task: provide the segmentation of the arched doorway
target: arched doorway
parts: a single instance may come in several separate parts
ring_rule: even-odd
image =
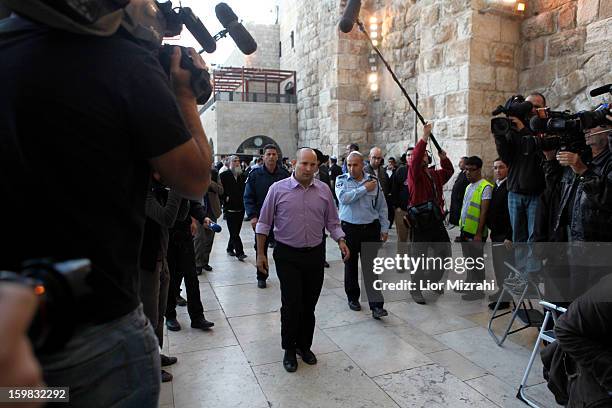
[[[236,152],[236,153],[241,154],[246,154],[255,156],[258,155],[263,154],[263,147],[269,144],[274,145],[277,149],[279,158],[283,157],[282,152],[279,145],[271,138],[263,135],[257,135],[259,136],[254,136],[247,139],[241,143]]]

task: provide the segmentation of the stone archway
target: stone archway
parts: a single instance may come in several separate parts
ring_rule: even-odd
[[[282,152],[278,143],[271,138],[267,136],[262,135],[258,135],[249,138],[242,142],[238,148],[237,147],[236,153],[241,154],[258,155],[263,154],[263,147],[269,144],[274,145],[277,149],[279,158],[282,157]]]

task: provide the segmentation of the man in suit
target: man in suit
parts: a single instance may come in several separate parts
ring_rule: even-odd
[[[508,166],[498,157],[494,162],[493,166],[495,179],[495,184],[492,195],[489,211],[487,215],[487,225],[490,230],[490,236],[492,243],[493,266],[497,284],[500,289],[495,293],[489,296],[489,301],[493,302],[488,306],[493,309],[501,293],[501,287],[507,274],[507,269],[503,263],[507,261],[512,264],[512,252],[510,248],[512,241],[512,230],[508,207],[508,192],[506,183],[508,172]],[[509,307],[509,298],[500,303],[499,309],[505,309]]]
[[[454,182],[451,194],[451,202],[449,218],[449,223],[452,225],[459,226],[459,222],[465,191],[469,183],[466,175],[464,171],[465,169],[465,161],[468,157],[462,157],[459,161],[458,166],[460,171]]]
[[[194,239],[194,245],[197,273],[201,274],[203,270],[212,272],[212,268],[209,264],[209,258],[212,248],[215,236],[215,232],[206,226],[198,223],[197,233]],[[219,180],[219,173],[214,167],[211,171],[211,182],[208,191],[202,200],[206,202],[206,216],[216,223],[221,214],[221,206],[219,196],[224,193],[223,187]]]
[[[384,194],[387,204],[389,224],[389,228],[391,228],[393,221],[394,210],[393,209],[391,197],[391,184],[390,179],[383,164],[384,158],[382,151],[379,147],[374,147],[370,150],[369,157],[369,164],[365,165],[364,171],[376,177],[379,181],[380,186]]]
[[[240,232],[245,212],[243,198],[245,187],[246,178],[242,170],[239,157],[234,155],[230,159],[230,170],[220,174],[220,180],[224,190],[223,199],[223,205],[225,217],[230,235],[226,250],[228,255],[236,256],[241,262],[247,257],[244,252],[243,245],[240,236]]]

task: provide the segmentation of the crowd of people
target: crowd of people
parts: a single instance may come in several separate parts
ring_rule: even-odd
[[[60,346],[37,349],[35,356],[25,332],[37,308],[33,291],[23,290],[34,281],[13,273],[0,284],[0,386],[69,386],[71,405],[86,407],[156,407],[161,383],[173,378],[163,367],[177,363],[177,357],[161,355],[164,323],[170,331],[183,330],[177,319],[177,307],[187,307],[191,328],[209,332],[215,325],[205,317],[197,275],[212,271],[210,256],[221,216],[230,232],[225,252],[242,263],[248,258],[240,234],[246,218],[255,236],[254,282],[264,291],[271,271],[267,248],[271,248],[281,291],[281,346],[284,351],[283,364],[288,373],[298,370],[297,355],[307,364],[318,363],[311,349],[315,324],[315,308],[323,285],[328,233],[342,255],[347,309],[361,311],[361,293],[365,292],[373,319],[387,317],[382,293],[374,289],[371,267],[376,251],[387,239],[394,223],[397,230],[399,252],[409,250],[450,256],[451,244],[446,222],[447,213],[443,192],[456,170],[445,151],[428,151],[433,124],[425,124],[420,140],[397,160],[389,156],[385,165],[383,148],[374,146],[364,155],[356,143],[349,144],[341,161],[309,147],[300,148],[293,159],[279,157],[278,147],[268,144],[249,166],[235,154],[216,164],[200,120],[190,72],[181,66],[181,50],[176,48],[171,58],[169,78],[153,55],[121,32],[105,36],[55,30],[16,14],[2,23],[0,83],[0,182],[2,223],[6,236],[0,268],[19,272],[29,259],[90,259],[92,268],[84,282],[71,281],[60,287],[77,306],[48,310],[46,325],[60,327]],[[610,242],[612,237],[612,164],[608,141],[610,125],[601,125],[585,132],[589,158],[571,150],[545,151],[528,147],[535,136],[528,126],[530,117],[547,104],[543,95],[535,92],[527,97],[534,108],[525,118],[512,117],[513,131],[494,137],[499,157],[493,162],[494,184],[483,177],[483,160],[476,156],[462,157],[451,196],[450,223],[457,226],[464,256],[477,257],[487,239],[499,244],[493,257],[498,283],[505,279],[506,246],[524,242]],[[598,397],[611,391],[609,305],[580,296],[560,322],[559,345],[598,386]],[[410,278],[417,281],[441,281],[444,269],[418,271]],[[199,54],[189,48],[189,56],[197,68],[207,69]],[[485,298],[482,290],[462,293],[466,302]],[[421,289],[409,292],[417,304],[427,303]],[[468,270],[467,281],[483,280],[483,271]],[[45,103],[45,109],[32,114],[33,99]],[[360,262],[364,281],[360,288],[358,271]],[[581,270],[569,270],[579,278]],[[498,301],[500,291],[489,298]]]

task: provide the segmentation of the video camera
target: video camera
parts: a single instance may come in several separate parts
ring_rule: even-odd
[[[50,352],[60,350],[72,336],[78,322],[79,305],[92,294],[92,290],[87,281],[91,268],[89,260],[82,259],[55,263],[47,259],[26,261],[23,265],[23,269],[19,272],[0,271],[0,284],[7,282],[16,283],[30,287],[39,300],[37,311],[29,329],[28,335],[36,352]]]
[[[503,113],[507,117],[496,117],[491,120],[491,130],[494,135],[506,135],[514,125],[512,121],[508,117],[515,117],[522,121],[528,127],[528,114],[533,110],[533,104],[525,99],[522,95],[513,95],[504,105],[500,105],[492,112],[492,116],[496,116]]]

